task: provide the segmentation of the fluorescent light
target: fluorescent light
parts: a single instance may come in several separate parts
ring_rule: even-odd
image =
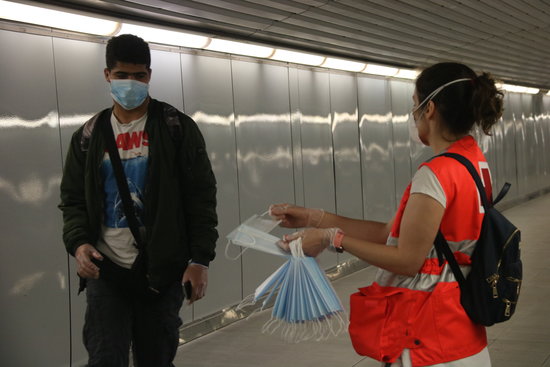
[[[317,66],[321,65],[326,58],[323,56],[316,55],[298,52],[280,49],[276,49],[272,56],[268,57],[271,59],[281,61]]]
[[[534,88],[528,87],[525,89],[525,93],[532,94],[538,94],[540,90],[538,88]]]
[[[327,57],[321,66],[323,67],[342,70],[354,72],[358,72],[362,71],[365,67],[364,63],[357,62],[341,59]]]
[[[545,94],[548,95],[550,96],[550,91],[549,91]]]
[[[398,73],[394,75],[394,77],[399,78],[406,79],[410,79],[414,80],[418,76],[418,72],[415,70],[403,69],[399,69]]]
[[[244,55],[254,57],[267,58],[273,54],[274,50],[273,48],[256,45],[240,42],[218,39],[211,39],[211,41],[205,48],[209,50],[228,53],[233,54]]]
[[[123,23],[118,35],[125,34],[133,34],[142,38],[146,41],[149,42],[193,48],[203,48],[210,42],[208,37],[191,34],[152,27]]]
[[[119,26],[119,23],[112,21],[70,13],[44,8],[11,2],[0,0],[0,18],[27,23],[84,33],[107,36],[115,33]]]
[[[399,69],[392,67],[383,66],[381,65],[367,64],[366,68],[362,71],[365,73],[378,75],[385,76],[394,76],[398,73]]]
[[[522,93],[533,94],[537,94],[539,93],[539,89],[515,85],[507,84],[497,84],[497,88],[499,88],[509,92]]]

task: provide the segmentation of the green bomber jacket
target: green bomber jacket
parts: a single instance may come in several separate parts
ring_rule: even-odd
[[[215,246],[217,238],[216,182],[206,150],[203,137],[196,123],[189,117],[166,103],[151,99],[148,106],[148,116],[145,127],[149,142],[149,153],[147,175],[145,184],[143,222],[146,228],[145,247],[149,282],[151,287],[159,289],[180,278],[190,260],[207,266],[215,257]],[[104,199],[103,182],[100,169],[105,150],[105,142],[100,128],[96,126],[101,112],[89,120],[73,134],[66,158],[61,185],[61,201],[59,207],[63,213],[63,241],[68,252],[74,256],[77,247],[86,243],[96,245],[100,234]]]

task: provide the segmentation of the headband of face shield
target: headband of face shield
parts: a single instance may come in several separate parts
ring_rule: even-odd
[[[437,88],[428,95],[418,106],[413,109],[409,115],[409,133],[412,140],[417,143],[422,144],[422,142],[419,136],[418,131],[416,120],[414,118],[414,113],[430,101],[442,90],[446,87],[453,84],[460,82],[467,81],[472,81],[472,78],[460,78],[462,79],[457,79],[444,84]],[[422,116],[423,112],[419,115]]]

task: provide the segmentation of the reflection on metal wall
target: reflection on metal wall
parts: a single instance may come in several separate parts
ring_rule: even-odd
[[[358,103],[361,151],[364,218],[369,220],[382,221],[390,221],[396,206],[393,148],[393,138],[391,122],[391,107],[388,81],[381,79],[373,79],[361,76],[357,78],[358,86]]]
[[[298,69],[298,103],[300,114],[300,124],[301,158],[303,177],[304,204],[308,207],[321,208],[331,212],[335,212],[335,183],[332,136],[331,131],[331,118],[329,80],[329,73],[325,71],[317,71]],[[337,258],[335,254],[326,252],[319,256],[321,266],[327,268],[336,265]],[[324,184],[319,185],[320,181]]]
[[[334,172],[335,182],[336,212],[340,215],[355,218],[363,218],[363,199],[361,169],[360,136],[358,121],[357,81],[353,75],[346,74],[330,73],[330,103],[332,119],[332,133],[334,156]],[[338,263],[354,257],[348,253],[338,254]]]
[[[288,68],[282,66],[241,61],[232,61],[232,76],[233,84],[236,142],[240,220],[244,221],[253,214],[262,214],[272,202],[293,202],[294,196],[292,157],[288,77]],[[281,260],[270,255],[253,251],[246,251],[242,257],[242,291],[245,296],[253,292],[256,287],[280,265]]]
[[[69,325],[69,290],[66,255],[60,240],[61,236],[60,215],[56,207],[58,199],[58,188],[61,176],[61,155],[52,42],[51,38],[8,32],[0,32],[0,48],[9,52],[0,52],[0,68],[2,76],[0,92],[0,205],[2,212],[0,226],[2,237],[0,249],[0,296],[1,334],[0,353],[3,364],[13,366],[38,366],[45,365],[60,366],[68,363],[70,330]]]
[[[101,44],[88,43],[71,40],[54,38],[53,43],[56,78],[57,102],[59,111],[61,143],[62,150],[60,159],[64,160],[71,136],[76,129],[99,110],[108,107],[112,102],[108,91],[109,85],[103,76],[105,46]],[[81,331],[83,326],[86,301],[84,294],[77,296],[76,288],[78,284],[76,277],[76,267],[74,261],[70,261],[68,276],[70,287],[69,296],[71,300],[71,314],[72,348],[73,364],[82,365],[85,361],[85,350],[81,340]],[[61,238],[51,239],[55,245],[56,250],[61,250],[60,257],[64,255],[62,251]],[[53,199],[56,204],[59,195],[57,189]],[[56,219],[60,218],[60,213],[56,213]],[[60,225],[56,220],[56,226]]]
[[[236,156],[235,147],[235,134],[232,84],[230,59],[212,58],[193,55],[181,54],[181,69],[183,76],[183,94],[185,98],[185,112],[196,121],[204,136],[211,161],[212,167],[219,184],[217,197],[219,220],[218,230],[222,238],[239,224],[239,205]],[[241,269],[240,262],[227,260],[223,255],[223,251],[218,250],[218,255],[209,272],[209,292],[217,297],[208,297],[192,307],[194,311],[193,318],[199,318],[236,303],[241,299]],[[183,317],[184,323],[190,319]],[[224,241],[220,241],[220,249]]]
[[[407,120],[412,104],[413,82],[388,79],[223,56],[218,57],[153,50],[151,95],[174,105],[194,118],[204,135],[218,184],[219,241],[217,258],[211,265],[208,297],[192,307],[184,308],[181,315],[186,324],[233,305],[252,292],[282,261],[250,250],[237,261],[224,258],[225,234],[253,214],[265,211],[270,203],[285,202],[321,208],[348,216],[380,221],[391,219],[403,190],[419,163],[430,156],[429,148],[420,149],[409,141]],[[80,338],[85,296],[76,297],[74,260],[70,259],[69,264],[61,243],[61,216],[56,207],[63,157],[72,132],[93,114],[111,103],[106,83],[102,77],[104,44],[0,31],[0,48],[14,51],[0,53],[0,69],[4,78],[0,88],[0,139],[2,167],[0,171],[0,204],[4,214],[0,227],[3,237],[0,291],[3,301],[0,307],[5,342],[0,348],[3,362],[13,365],[68,365],[70,346],[69,324],[73,325],[72,353],[74,364],[81,364],[85,357]],[[511,94],[505,98],[505,115],[493,135],[479,140],[490,162],[496,190],[505,182],[512,182],[512,189],[506,200],[522,199],[550,186],[550,97]],[[329,268],[350,257],[322,254],[321,264]]]

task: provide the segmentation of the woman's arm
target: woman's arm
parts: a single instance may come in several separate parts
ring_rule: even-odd
[[[289,204],[273,204],[269,209],[272,216],[281,221],[281,226],[287,228],[328,228],[337,227],[342,229],[350,236],[355,238],[382,244],[385,244],[393,222],[387,223],[354,219],[333,214],[320,209],[313,209],[296,206]]]
[[[444,213],[444,207],[436,200],[424,194],[411,194],[404,211],[400,227],[400,232],[397,246],[380,246],[381,242],[374,242],[360,237],[361,231],[370,231],[377,234],[381,237],[386,231],[383,226],[376,222],[358,221],[332,215],[328,215],[326,221],[323,219],[322,225],[338,225],[345,233],[342,242],[342,247],[348,252],[370,264],[398,274],[409,276],[415,276],[422,266],[428,253],[432,247]],[[302,237],[302,247],[305,254],[309,256],[316,256],[332,243],[335,231],[333,227],[325,229],[310,229],[285,237],[287,243],[299,237]]]
[[[402,218],[399,237],[397,246],[378,246],[370,242],[362,241],[350,235],[344,236],[342,244],[346,251],[371,264],[395,273],[410,276],[416,275],[422,266],[428,253],[432,247],[444,213],[444,208],[439,202],[429,196],[422,194],[412,194],[409,199]]]
[[[393,220],[387,223],[372,221],[354,219],[330,213],[325,213],[325,214],[319,225],[319,228],[330,228],[335,227],[339,228],[345,232],[347,236],[360,240],[367,241],[377,244],[385,244],[389,235],[393,222]]]

